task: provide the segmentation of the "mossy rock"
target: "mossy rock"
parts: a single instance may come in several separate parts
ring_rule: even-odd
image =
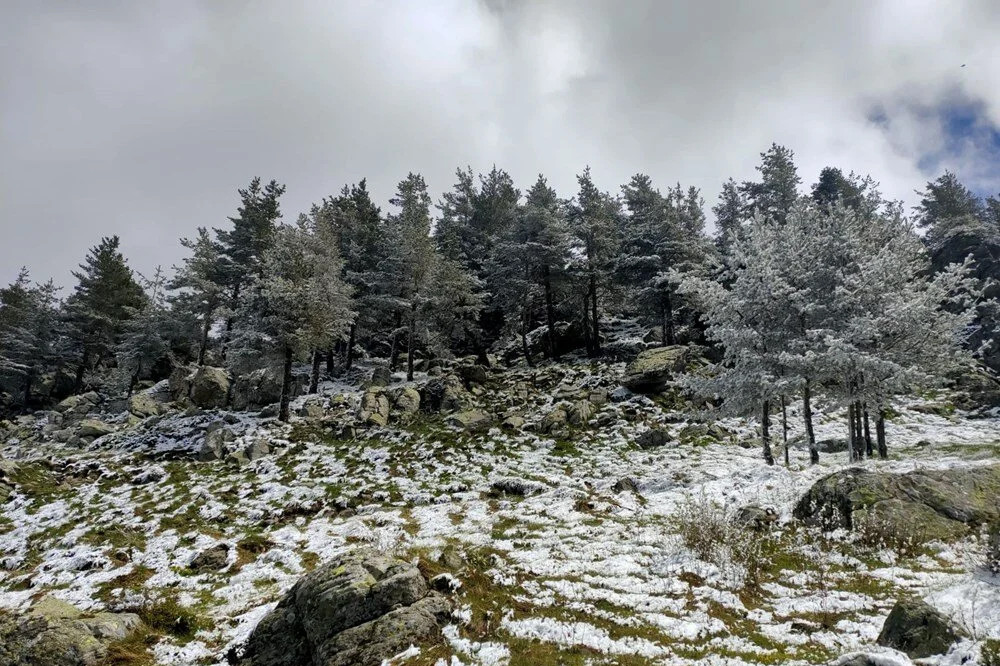
[[[646,350],[642,352],[628,365],[622,384],[632,391],[647,394],[655,394],[666,390],[675,376],[705,364],[699,348],[690,346],[675,345]]]

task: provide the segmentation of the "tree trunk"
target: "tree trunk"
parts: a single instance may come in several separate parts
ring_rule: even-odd
[[[788,443],[788,427],[786,401],[786,397],[782,394],[781,399],[782,421],[782,429],[784,453],[784,460],[786,467],[790,467],[790,457]]]
[[[772,453],[770,441],[770,413],[769,415],[770,406],[769,401],[765,400],[762,404],[761,413],[761,435],[764,459],[768,465],[774,465],[775,462]]]
[[[666,345],[672,345],[676,344],[673,320],[672,302],[669,290],[666,290],[664,297],[664,317],[665,325],[663,343]]]
[[[590,277],[591,309],[593,348],[594,356],[599,356],[601,352],[600,341],[599,319],[598,314],[598,302],[596,276],[592,273]]]
[[[77,369],[74,383],[73,394],[78,394],[82,390],[84,377],[90,358],[90,353],[88,349],[84,353],[80,363]]]
[[[31,401],[32,389],[31,391],[34,378],[34,372],[30,369],[26,374],[25,378],[23,394],[24,405],[26,409],[29,407]],[[58,374],[54,377],[53,384],[58,378]]]
[[[140,372],[138,368],[130,377],[129,383],[127,389],[126,398],[130,398],[138,381]]]
[[[850,461],[853,462],[858,460],[858,451],[856,445],[856,437],[854,411],[854,404],[852,401],[848,406],[848,443],[850,454]]]
[[[354,358],[354,349],[356,341],[357,324],[352,322],[350,329],[346,359],[345,365],[345,369],[349,371],[352,367]]]
[[[818,464],[819,460],[819,455],[813,425],[811,403],[811,388],[809,380],[807,378],[803,392],[803,415],[810,455],[810,464]]]
[[[863,430],[867,458],[872,458],[874,454],[870,428],[869,413],[867,403],[863,403],[862,407],[863,421]]]
[[[530,350],[525,331],[523,325],[521,329],[521,334],[522,350],[528,367],[535,367],[531,356]]]
[[[416,317],[415,308],[411,311],[411,316],[408,327],[407,346],[407,381],[412,381],[414,372],[414,351],[415,335]]]
[[[229,315],[226,320],[225,332],[221,350],[221,360],[224,362],[226,358],[234,324],[234,319],[233,315]],[[241,285],[238,281],[234,286],[231,301],[231,312],[236,312],[238,302],[241,289]]]
[[[211,324],[211,310],[207,310],[204,314],[204,322],[202,328],[197,363],[198,366],[204,366],[208,343]]]
[[[286,344],[284,352],[284,358],[282,384],[280,396],[279,411],[278,417],[280,421],[285,422],[289,421],[289,406],[291,398],[290,393],[292,381],[292,366],[293,356],[291,347]]]
[[[585,344],[588,356],[593,356],[593,344],[591,338],[591,328],[589,316],[589,290],[584,298],[583,305],[583,309],[582,326]]]
[[[559,356],[557,345],[555,326],[555,318],[554,301],[552,291],[549,267],[545,265],[543,275],[545,296],[546,314],[548,329],[547,335],[549,346],[549,357],[554,360],[559,360]]]
[[[887,459],[887,449],[885,427],[885,411],[880,407],[877,412],[876,421],[876,434],[878,453],[879,457],[884,460]]]
[[[865,449],[862,427],[862,409],[860,401],[856,401],[854,410],[855,424],[855,433],[858,455],[858,459],[860,460],[864,459]]]
[[[398,349],[399,327],[401,319],[400,315],[397,312],[390,352],[390,371],[396,370]]]
[[[322,354],[318,348],[313,350],[312,357],[312,364],[310,380],[309,394],[316,394],[318,391],[318,386],[322,360]]]

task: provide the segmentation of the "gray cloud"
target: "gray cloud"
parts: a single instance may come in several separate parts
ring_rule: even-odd
[[[70,285],[69,271],[101,235],[119,233],[132,264],[141,271],[177,262],[181,254],[176,239],[201,226],[219,226],[236,208],[236,190],[256,174],[288,183],[284,214],[292,217],[313,202],[364,176],[383,202],[407,171],[420,170],[436,195],[452,185],[455,166],[506,167],[524,188],[543,171],[565,196],[573,194],[575,174],[588,162],[601,186],[613,190],[636,171],[648,172],[661,187],[677,181],[701,187],[710,204],[725,177],[751,178],[759,153],[774,140],[794,148],[803,178],[809,183],[827,163],[870,174],[881,180],[886,194],[912,201],[912,190],[944,167],[957,168],[986,188],[997,169],[978,160],[974,140],[953,151],[941,148],[951,138],[922,109],[946,109],[953,98],[976,104],[984,123],[1000,128],[1000,5],[994,2],[803,2],[503,1],[240,3],[174,0],[157,3],[40,3],[8,2],[0,39],[0,280],[8,281],[23,263],[37,276]],[[889,122],[873,122],[876,110]]]

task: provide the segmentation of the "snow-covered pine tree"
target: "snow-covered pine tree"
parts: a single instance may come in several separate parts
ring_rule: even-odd
[[[40,377],[56,361],[57,311],[56,288],[51,280],[41,284],[31,284],[27,268],[22,268],[14,282],[0,290],[0,382],[0,386],[6,385],[17,389],[17,396],[24,407],[29,407],[33,400],[33,387]]]
[[[204,365],[210,339],[211,329],[216,320],[224,303],[225,283],[222,273],[223,269],[219,246],[212,238],[207,229],[199,226],[197,236],[192,239],[181,239],[181,245],[190,251],[180,267],[175,267],[175,275],[168,285],[168,289],[175,291],[170,301],[175,314],[184,313],[197,320],[198,337],[196,357],[198,366]]]
[[[90,250],[79,270],[73,273],[79,282],[63,307],[69,346],[77,356],[77,366],[73,392],[79,392],[83,386],[85,373],[92,369],[100,368],[110,356],[132,314],[143,306],[145,295],[132,273],[119,249],[119,237],[103,237],[99,244]]]
[[[739,191],[745,198],[747,205],[746,216],[750,217],[758,214],[782,224],[798,197],[798,187],[801,181],[794,163],[794,152],[785,147],[774,143],[767,151],[761,154],[761,164],[756,167],[761,177],[761,181],[744,181],[739,187]]]
[[[608,193],[600,191],[593,183],[589,166],[577,177],[579,190],[569,207],[569,227],[571,236],[575,270],[579,282],[582,304],[581,321],[583,325],[589,356],[598,356],[601,352],[600,336],[601,294],[609,286],[609,277],[618,244],[619,218],[621,214],[620,203]]]
[[[146,296],[140,306],[131,312],[131,316],[124,328],[121,338],[115,347],[116,367],[119,385],[125,387],[126,395],[130,395],[141,378],[149,374],[154,365],[169,355],[169,319],[171,315],[165,293],[165,276],[159,266],[151,279],[141,278]]]

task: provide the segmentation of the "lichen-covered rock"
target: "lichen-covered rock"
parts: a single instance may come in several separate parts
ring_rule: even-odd
[[[100,401],[100,396],[95,392],[87,392],[87,393],[69,396],[56,405],[55,411],[68,415],[83,416],[90,412]]]
[[[111,433],[115,431],[115,427],[97,419],[84,419],[79,424],[78,434],[82,437],[88,437],[97,438]]]
[[[166,411],[166,406],[157,400],[150,394],[146,392],[141,392],[133,395],[129,398],[128,405],[128,409],[130,413],[140,418],[145,418],[162,414]]]
[[[636,444],[641,448],[647,450],[662,447],[671,442],[671,437],[669,432],[660,428],[651,428],[640,433],[636,440]]]
[[[230,385],[229,375],[224,368],[208,366],[202,366],[197,368],[189,378],[191,401],[198,407],[205,409],[221,408],[225,406]]]
[[[235,439],[234,433],[230,429],[220,426],[215,428],[210,427],[205,436],[197,455],[198,460],[205,462],[219,460],[225,456],[227,444]]]
[[[451,424],[471,433],[480,433],[488,431],[493,421],[492,415],[482,410],[467,410],[450,415],[447,420]]]
[[[376,666],[410,646],[437,640],[439,628],[450,612],[450,604],[441,596],[428,590],[427,584],[416,565],[369,551],[360,551],[345,555],[317,569],[298,581],[273,611],[264,618],[250,636],[240,663],[244,666],[300,666],[304,664],[322,664],[326,666]]]
[[[45,598],[36,603],[27,613],[20,615],[0,612],[0,666],[97,666],[106,657],[108,642],[123,639],[142,624],[137,615],[126,613],[111,613],[85,614],[69,604],[50,598]]]
[[[941,470],[917,470],[903,474],[890,474],[855,468],[835,472],[817,481],[794,509],[794,516],[808,524],[821,526],[827,529],[844,528],[850,529],[862,522],[883,524],[890,530],[896,529],[919,535],[922,540],[950,540],[966,534],[970,526],[984,525],[1000,518],[1000,465],[980,467],[956,468]]]
[[[228,565],[230,546],[224,543],[221,543],[200,552],[193,558],[189,564],[189,568],[196,573],[202,573],[218,571],[223,569]]]
[[[429,380],[421,389],[421,405],[424,410],[429,412],[446,414],[460,410],[470,402],[470,397],[461,379],[455,375],[449,374]]]
[[[538,424],[537,430],[542,433],[552,433],[563,429],[569,421],[569,409],[567,405],[561,404],[553,408],[550,412],[546,414]]]
[[[258,369],[240,376],[234,380],[230,399],[230,408],[237,410],[257,409],[270,405],[279,401],[281,396],[282,382],[282,373],[277,369],[268,367]],[[289,397],[294,398],[302,394],[308,383],[308,376],[299,373],[293,374]]]
[[[622,384],[633,392],[651,394],[661,392],[667,388],[675,376],[703,363],[703,357],[695,347],[676,345],[644,350],[628,365]]]
[[[579,400],[572,404],[567,413],[567,418],[570,424],[578,426],[587,424],[592,418],[595,412],[593,404],[588,400]]]
[[[912,658],[923,658],[946,653],[953,644],[964,635],[950,621],[928,604],[918,600],[900,600],[893,608],[885,622],[876,642],[881,645],[902,651]]]
[[[381,426],[387,425],[390,411],[390,407],[388,398],[383,391],[376,389],[371,389],[366,391],[362,398],[359,417],[362,421],[370,425]]]
[[[420,408],[420,393],[414,387],[405,387],[399,391],[395,398],[392,409],[392,413],[395,419],[404,423],[411,421],[416,415]]]

